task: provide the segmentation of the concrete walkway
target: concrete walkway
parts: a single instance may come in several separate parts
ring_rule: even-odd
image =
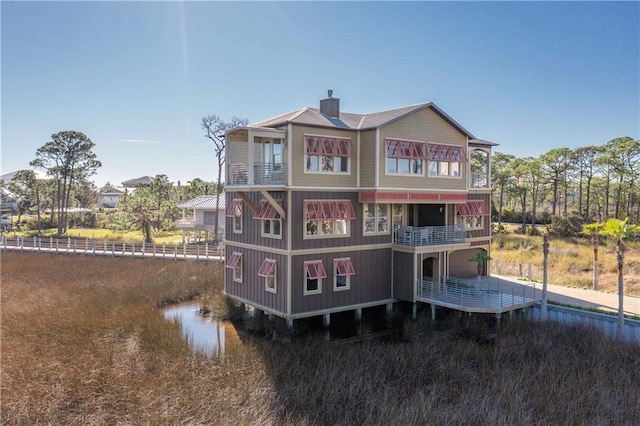
[[[618,294],[614,293],[606,293],[599,291],[548,284],[548,300],[571,306],[593,308],[608,311],[617,312],[618,306]],[[510,283],[531,287],[527,291],[527,297],[532,297],[535,301],[540,301],[542,296],[542,283],[520,280],[515,277],[492,274],[501,281],[501,285]],[[630,315],[640,316],[640,297],[636,296],[624,295],[624,313]]]

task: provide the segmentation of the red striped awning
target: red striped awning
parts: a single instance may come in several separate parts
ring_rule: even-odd
[[[307,214],[307,218],[311,220],[351,220],[356,218],[355,212],[353,208],[350,200],[305,200],[304,203]]]
[[[425,159],[426,146],[424,142],[395,139],[386,139],[386,156],[390,158],[419,159]]]
[[[233,252],[229,258],[228,259],[226,265],[227,268],[231,268],[232,269],[236,267],[242,256],[242,253],[237,252]]]
[[[456,205],[456,212],[461,216],[488,216],[490,213],[484,200],[467,200],[464,204],[460,204]]]
[[[265,258],[258,272],[258,276],[265,277],[265,278],[270,276],[275,266],[277,261],[273,259]]]
[[[334,267],[336,268],[336,272],[338,276],[344,276],[355,275],[355,271],[350,258],[346,258],[342,259],[334,259]]]
[[[307,277],[310,279],[317,279],[326,278],[327,276],[325,269],[324,269],[322,261],[318,260],[318,261],[305,262],[305,266]]]
[[[275,208],[275,207],[270,204],[266,199],[261,199],[257,209],[253,217],[255,219],[275,219],[278,213]]]
[[[463,162],[466,162],[466,156],[464,150],[462,146],[445,145],[439,144],[429,143],[427,149],[428,153],[427,159],[431,161]]]
[[[240,214],[242,210],[242,200],[240,199],[233,199],[230,205],[227,209],[226,213],[226,217],[233,217]]]
[[[331,137],[325,136],[305,135],[306,153],[310,155],[340,156],[345,157],[353,156],[352,147],[350,138]]]

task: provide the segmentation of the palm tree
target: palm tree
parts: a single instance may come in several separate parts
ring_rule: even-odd
[[[599,272],[598,261],[598,250],[599,246],[600,232],[602,231],[603,225],[602,223],[590,223],[592,224],[583,225],[583,233],[591,236],[591,241],[594,254],[593,269],[593,290],[598,290],[598,276]]]
[[[619,295],[618,322],[616,337],[620,340],[624,340],[624,310],[623,305],[624,299],[623,266],[626,246],[624,246],[623,240],[633,237],[636,232],[640,232],[640,226],[628,223],[628,217],[623,220],[614,218],[610,219],[603,224],[602,234],[611,237],[616,240],[616,249],[618,273],[618,291]]]
[[[481,274],[482,276],[482,266],[488,261],[492,260],[492,259],[485,250],[480,250],[474,254],[472,258],[469,259],[470,262],[476,262],[477,264],[477,273],[478,279],[479,281]]]

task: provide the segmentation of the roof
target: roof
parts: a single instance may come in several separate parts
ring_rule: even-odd
[[[21,171],[22,170],[18,170],[4,174],[0,176],[0,180],[4,180],[6,182],[10,182],[17,173]],[[41,180],[48,180],[49,178],[47,174],[46,173],[36,169],[31,169],[35,175],[36,179]]]
[[[202,195],[197,197],[179,204],[177,207],[181,208],[185,208],[199,210],[216,210],[216,195]],[[225,195],[221,192],[219,202],[219,209],[222,210],[226,209]]]
[[[329,117],[321,113],[319,109],[315,108],[306,107],[251,124],[248,127],[277,127],[286,125],[290,123],[323,127],[331,127],[340,129],[359,130],[375,129],[389,124],[404,117],[424,109],[430,109],[439,115],[446,121],[470,139],[476,139],[473,135],[433,103],[430,102],[393,109],[365,114],[341,112],[339,119]]]
[[[143,176],[141,177],[132,179],[122,182],[122,186],[125,187],[134,187],[147,186],[151,184],[153,179],[149,176]]]
[[[98,195],[114,194],[119,195],[123,195],[125,191],[111,186],[106,186],[104,187],[99,189],[98,191]]]
[[[469,142],[469,144],[477,145],[490,146],[497,146],[500,144],[493,142],[480,139],[471,139],[467,142]]]

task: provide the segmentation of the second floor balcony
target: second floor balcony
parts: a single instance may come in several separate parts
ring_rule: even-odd
[[[408,226],[394,230],[394,237],[393,244],[412,246],[423,246],[449,244],[466,242],[466,234],[464,225],[459,225],[432,226],[418,227]]]
[[[256,162],[252,164],[251,174],[249,167],[244,163],[235,163],[229,165],[227,179],[227,183],[231,185],[283,185],[287,183],[287,171],[286,164],[282,163],[272,163]]]

